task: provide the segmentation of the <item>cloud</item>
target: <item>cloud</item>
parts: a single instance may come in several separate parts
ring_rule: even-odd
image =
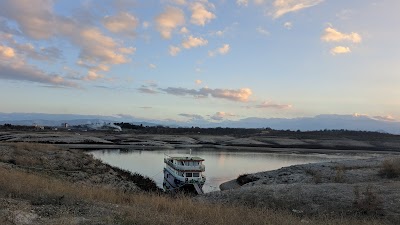
[[[189,31],[186,27],[182,27],[180,30],[180,33],[183,34],[188,34],[189,32]]]
[[[285,22],[283,25],[285,28],[289,30],[292,29],[293,26],[292,22]]]
[[[324,1],[322,0],[275,0],[273,4],[274,9],[271,13],[271,14],[275,19],[280,17],[288,13],[299,11],[304,9],[307,8],[315,6]]]
[[[7,20],[3,18],[0,17],[0,31],[1,31],[7,34],[12,35],[20,35],[22,34],[19,30],[12,28],[7,24]],[[1,40],[1,36],[0,38]]]
[[[326,42],[336,42],[349,41],[353,43],[360,43],[362,40],[361,36],[357,33],[353,32],[348,34],[344,33],[342,33],[331,27],[327,27],[324,33],[320,39]]]
[[[189,7],[192,12],[191,19],[191,23],[201,26],[205,26],[205,24],[216,18],[215,14],[211,13],[213,12],[208,11],[206,4],[210,7],[214,8],[213,4],[208,3],[208,1],[206,0],[204,0],[200,2],[193,2]]]
[[[368,118],[381,121],[392,122],[399,122],[398,120],[391,115],[381,116],[371,116],[367,114],[357,113],[353,113],[352,116],[355,117],[364,118]]]
[[[14,49],[7,46],[1,46],[0,44],[0,59],[10,59],[15,57],[15,53]]]
[[[215,32],[216,35],[222,37],[224,35],[225,31],[219,30]]]
[[[271,35],[269,34],[271,33],[267,30],[261,27],[257,27],[259,28],[256,28],[256,31],[261,34],[267,36]]]
[[[288,109],[292,108],[292,105],[288,104],[280,104],[274,103],[267,101],[264,102],[258,105],[252,106],[247,107],[249,108],[253,108],[268,109]]]
[[[195,83],[198,85],[202,84],[202,81],[200,80],[195,80]]]
[[[343,20],[347,20],[351,18],[351,17],[354,13],[354,11],[349,9],[344,9],[342,10],[338,13],[336,15],[339,19]]]
[[[397,121],[393,116],[389,115],[385,116],[375,116],[372,118],[378,120],[382,121],[393,122],[397,122]]]
[[[110,37],[103,35],[100,30],[96,28],[87,28],[81,30],[79,36],[73,36],[72,39],[77,45],[81,46],[81,50],[80,57],[82,60],[94,63],[113,64],[122,64],[128,62],[128,61],[125,55],[131,53],[127,48],[118,48],[118,44]]]
[[[121,12],[116,15],[112,16],[108,16],[104,17],[103,22],[102,20],[104,26],[111,32],[116,33],[121,33],[129,35],[134,35],[134,31],[137,27],[139,23],[139,21],[135,16],[130,14],[126,12]]]
[[[203,116],[197,114],[193,114],[181,113],[182,114],[178,114],[178,115],[183,117],[190,118],[190,120],[204,120]]]
[[[214,115],[210,116],[211,119],[219,121],[224,119],[228,117],[235,117],[237,116],[231,113],[223,112],[216,112]]]
[[[0,63],[0,79],[13,80],[29,81],[38,83],[47,84],[58,86],[73,87],[79,87],[76,83],[65,80],[62,76],[55,74],[49,74],[33,66],[29,65],[22,61],[17,61],[10,63]]]
[[[169,46],[169,54],[172,56],[176,56],[181,50],[179,47],[175,46]]]
[[[10,80],[14,80],[27,81],[45,84],[49,84],[53,86],[78,87],[76,83],[65,80],[65,78],[60,75],[56,74],[50,74],[43,71],[34,66],[28,64],[23,56],[24,55],[17,54],[17,51],[11,47],[0,45],[0,79]]]
[[[26,56],[31,59],[46,61],[53,61],[57,59],[60,59],[62,54],[61,50],[55,47],[45,47],[37,49],[31,44],[30,43],[22,44],[15,43],[13,45],[17,51],[21,54]]]
[[[151,22],[145,21],[142,23],[142,27],[145,29],[149,28],[151,24],[149,23]]]
[[[254,2],[254,4],[259,5],[261,5],[265,3],[267,1],[265,0],[253,0]]]
[[[82,78],[82,80],[89,81],[94,81],[99,79],[104,78],[104,75],[100,74],[97,73],[97,71],[91,70],[89,70],[86,76]]]
[[[48,39],[56,37],[67,41],[79,49],[78,61],[82,61],[85,65],[89,65],[94,68],[99,68],[96,70],[88,70],[88,77],[94,77],[94,74],[106,67],[97,65],[106,65],[107,69],[111,65],[121,64],[129,62],[128,56],[134,52],[134,48],[123,46],[123,42],[117,40],[104,34],[99,28],[93,26],[91,20],[81,21],[77,21],[76,18],[63,16],[54,14],[53,9],[53,0],[38,0],[33,4],[28,4],[23,0],[4,0],[0,9],[0,15],[8,19],[15,23],[25,36],[35,39]],[[32,59],[41,60],[53,60],[57,57],[61,57],[61,51],[53,47],[36,47],[27,42],[23,44],[19,44],[14,48]],[[120,32],[124,31],[124,26],[116,26],[116,20],[111,20],[112,16],[104,21],[106,25],[113,31]]]
[[[148,68],[155,69],[158,67],[154,64],[150,63],[148,66],[150,67]]]
[[[351,51],[349,47],[339,46],[337,46],[333,48],[330,51],[330,52],[332,55],[343,54],[350,53]]]
[[[182,42],[182,46],[187,49],[189,49],[195,47],[203,46],[208,44],[208,41],[206,39],[199,37],[193,37],[191,34],[189,37]]]
[[[157,29],[160,33],[163,38],[166,39],[170,39],[172,36],[172,31],[178,27],[183,25],[185,24],[185,20],[184,13],[181,9],[175,7],[167,6],[164,11],[164,12],[157,16],[155,20],[156,20]]]
[[[83,61],[79,60],[78,62],[77,60],[77,65],[78,65],[82,67],[89,69],[87,70],[98,71],[108,71],[109,69],[109,67],[107,65],[101,64],[92,65],[88,64]]]
[[[209,53],[208,53],[210,57],[212,57],[216,55],[217,54],[223,55],[227,54],[230,50],[230,45],[228,44],[224,44],[223,46],[213,51],[209,51]]]
[[[170,0],[171,2],[179,5],[185,5],[186,4],[186,0]]]
[[[155,91],[153,86],[149,86],[143,85],[139,88],[138,87],[138,91],[142,93],[151,94],[155,94],[159,93],[156,89]]]
[[[221,30],[213,31],[209,34],[212,36],[215,36],[222,37],[229,33],[230,33],[234,30],[235,30],[239,23],[237,22],[235,22],[230,25],[225,27],[225,28]]]
[[[248,88],[234,89],[220,89],[202,88],[198,90],[182,88],[169,87],[164,89],[159,89],[162,91],[168,94],[170,94],[180,96],[192,96],[196,98],[205,98],[209,96],[216,98],[226,99],[227,100],[239,102],[247,102],[252,94],[252,90]]]
[[[367,114],[357,113],[352,113],[354,114],[351,116],[355,117],[369,117],[367,118],[371,117]]]
[[[237,0],[236,3],[238,6],[248,6],[248,0]]]
[[[53,36],[55,32],[54,27],[55,23],[54,17],[52,13],[53,4],[54,0],[38,0],[33,4],[29,4],[24,0],[2,0],[0,10],[0,15],[5,17],[10,18],[18,22],[19,27],[22,32],[32,38],[37,39],[47,39]]]
[[[8,44],[8,51],[12,50],[12,53],[16,54],[17,53],[21,56],[27,57],[27,58],[35,60],[48,61],[54,61],[61,58],[62,54],[61,50],[55,47],[44,47],[36,48],[33,44],[29,43],[25,43],[21,44],[17,42],[14,38],[14,36],[10,34],[6,35],[2,34],[0,38],[4,40],[4,42]],[[0,52],[5,50],[0,49]],[[2,54],[6,53],[8,52],[2,52],[4,53]]]

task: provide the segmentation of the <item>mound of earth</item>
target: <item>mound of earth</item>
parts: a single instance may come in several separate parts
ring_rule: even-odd
[[[248,174],[248,182],[240,186],[235,180],[221,185],[222,192],[212,192],[198,197],[201,201],[214,202],[220,202],[228,204],[250,205],[256,207],[269,207],[282,209],[288,209],[296,213],[308,215],[319,214],[366,214],[374,216],[381,216],[389,219],[393,221],[400,221],[400,177],[392,178],[386,178],[381,175],[382,166],[385,159],[381,158],[371,158],[373,159],[356,160],[298,165],[282,168],[274,171],[262,172],[252,174]]]

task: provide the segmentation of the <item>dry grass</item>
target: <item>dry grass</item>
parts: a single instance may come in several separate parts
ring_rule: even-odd
[[[380,175],[384,177],[391,178],[395,178],[400,176],[400,158],[394,158],[392,159],[387,159],[382,162],[382,167],[380,171]]]
[[[68,150],[49,144],[27,143],[12,143],[10,144],[2,144],[0,147],[0,161],[9,164],[14,165],[19,168],[24,168],[30,171],[35,171],[42,174],[45,173],[51,176],[61,179],[66,179],[72,182],[76,182],[96,184],[103,184],[108,183],[117,188],[128,190],[137,190],[135,186],[143,190],[155,192],[159,191],[159,189],[154,181],[147,177],[105,164],[80,150]]]
[[[334,179],[335,182],[339,183],[343,183],[344,181],[344,177],[345,167],[343,166],[336,166],[335,169],[336,173]]]
[[[316,184],[322,183],[322,175],[320,171],[311,169],[306,169],[306,171],[305,172],[310,175],[311,175],[313,180],[315,183]]]
[[[242,185],[252,182],[259,180],[259,178],[252,176],[248,174],[242,174],[241,176],[240,174],[236,180],[238,184]]]
[[[354,189],[355,198],[354,202],[354,206],[357,211],[362,214],[373,215],[379,215],[382,211],[382,203],[379,197],[375,191],[374,192],[372,186],[367,186],[365,190],[366,191],[361,192],[359,187],[356,186]]]
[[[8,169],[0,168],[0,194],[4,197],[10,197],[16,199],[25,199],[31,202],[32,205],[49,205],[56,206],[69,205],[76,207],[77,202],[88,202],[94,207],[98,204],[118,204],[118,211],[111,210],[101,218],[96,218],[104,221],[108,224],[219,224],[223,225],[240,224],[299,224],[305,222],[309,224],[382,224],[382,221],[335,218],[329,217],[311,218],[301,218],[288,212],[257,208],[211,204],[199,202],[184,196],[172,197],[161,195],[140,193],[134,194],[130,194],[105,188],[82,186],[44,176],[18,171]],[[53,219],[55,224],[65,224],[74,215],[65,215],[65,216]]]

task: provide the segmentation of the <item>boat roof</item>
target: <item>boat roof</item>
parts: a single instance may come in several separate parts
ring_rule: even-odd
[[[199,157],[191,156],[169,156],[168,158],[179,161],[204,161],[204,159]]]

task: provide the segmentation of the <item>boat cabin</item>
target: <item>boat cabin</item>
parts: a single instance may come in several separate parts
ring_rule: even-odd
[[[199,157],[189,156],[168,156],[164,158],[165,165],[164,172],[164,186],[167,190],[170,189],[175,189],[185,185],[190,184],[201,189],[206,179],[203,173],[205,171],[205,167],[203,164],[204,159]]]

